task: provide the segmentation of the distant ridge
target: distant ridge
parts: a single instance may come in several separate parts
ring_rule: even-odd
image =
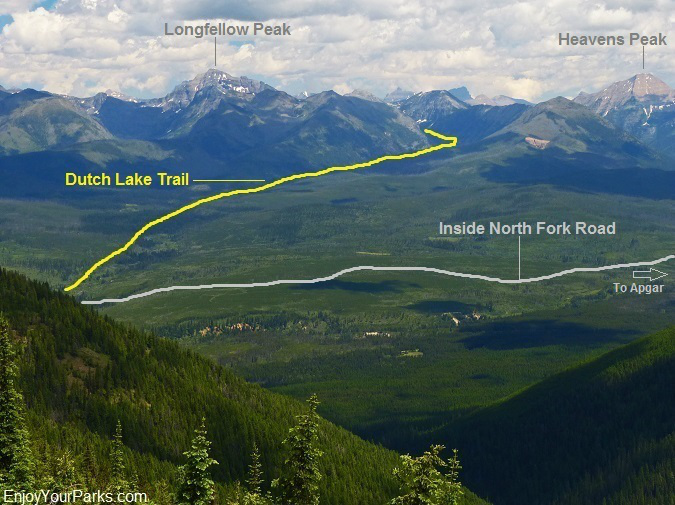
[[[483,94],[482,94],[472,99],[467,100],[467,103],[474,105],[504,106],[506,106],[515,104],[532,105],[531,103],[526,100],[515,98],[510,97],[505,95],[498,95],[491,98]]]

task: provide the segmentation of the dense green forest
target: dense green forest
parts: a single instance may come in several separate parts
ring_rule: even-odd
[[[426,433],[474,410],[497,402],[570,367],[596,357],[671,324],[667,299],[636,299],[587,300],[579,306],[500,319],[485,316],[481,309],[450,300],[430,300],[416,307],[386,314],[363,313],[349,315],[321,312],[235,313],[227,317],[198,320],[189,319],[153,328],[157,334],[178,339],[181,344],[233,370],[236,374],[276,392],[302,400],[316,392],[321,399],[320,415],[364,438],[401,452],[420,450],[435,442],[426,438]]]
[[[432,432],[429,437],[459,448],[466,461],[471,461],[464,475],[466,484],[501,505],[540,504],[563,505],[673,505],[675,495],[675,326],[640,339],[591,361],[554,376],[506,400],[473,413],[439,431]]]
[[[463,466],[459,477],[471,488],[498,504],[597,505],[669,505],[675,495],[675,431],[672,423],[675,418],[675,327],[648,336],[549,378],[502,401],[449,420],[444,427],[421,434],[413,450],[419,457],[402,456],[363,440],[315,415],[316,403],[304,404],[248,383],[222,367],[172,341],[118,323],[37,282],[0,269],[0,313],[8,322],[13,351],[17,353],[16,385],[26,412],[11,414],[25,419],[25,433],[16,435],[15,440],[25,438],[36,461],[36,476],[42,483],[69,475],[89,486],[107,486],[114,481],[148,493],[157,505],[176,503],[189,462],[215,461],[200,478],[207,483],[213,478],[216,503],[265,504],[287,492],[293,455],[306,455],[311,464],[303,486],[316,492],[303,498],[312,503],[313,495],[323,504],[447,503],[415,501],[420,496],[444,497],[457,490],[458,454],[448,453],[443,461],[436,446],[424,452],[431,442],[458,448]],[[459,504],[484,503],[465,488]]]
[[[288,440],[292,438],[296,423],[308,410],[299,402],[247,383],[227,370],[173,343],[114,321],[78,304],[73,298],[51,290],[47,284],[35,282],[8,271],[0,270],[0,312],[9,322],[9,334],[18,354],[17,387],[26,402],[26,427],[33,454],[37,455],[41,475],[59,475],[59,468],[74,468],[98,483],[114,481],[123,468],[124,482],[133,482],[135,488],[147,491],[159,503],[168,503],[182,476],[176,469],[196,451],[203,455],[207,434],[199,426],[208,427],[209,458],[219,462],[210,469],[218,491],[219,503],[237,494],[252,462],[251,454],[259,452],[260,479],[266,492],[274,478],[283,484],[284,469],[288,467]],[[393,473],[401,459],[396,453],[366,442],[316,416],[316,449],[322,456],[316,460],[316,471],[323,477],[316,482],[317,496],[322,504],[384,504],[393,499],[404,486]],[[461,504],[484,503],[466,490]],[[194,446],[201,435],[203,441]]]

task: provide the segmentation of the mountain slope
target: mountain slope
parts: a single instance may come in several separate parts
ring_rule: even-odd
[[[672,188],[675,183],[675,172],[672,165],[666,157],[650,149],[633,137],[583,106],[560,97],[530,108],[514,121],[470,148],[482,163],[488,162],[488,168],[481,173],[493,182],[509,182],[523,184],[551,184],[577,190],[621,194],[659,199],[673,199]]]
[[[673,199],[672,188],[675,183],[675,170],[668,158],[649,148],[632,136],[583,106],[561,97],[559,97],[529,108],[510,123],[464,151],[470,153],[481,166],[481,174],[491,181],[531,185],[536,184],[552,184],[557,186],[581,191],[620,194],[658,199]]]
[[[112,138],[112,136],[102,125],[68,100],[64,98],[29,89],[12,94],[0,94],[0,154],[14,154],[62,147],[78,143]]]
[[[23,277],[0,269],[0,311],[8,318],[22,349],[20,385],[31,413],[37,419],[54,421],[63,429],[69,428],[69,438],[109,437],[118,419],[123,423],[125,443],[145,465],[155,464],[154,468],[143,466],[135,467],[142,483],[183,460],[182,454],[188,446],[193,431],[204,415],[213,444],[212,454],[220,464],[213,469],[217,482],[226,483],[244,476],[254,442],[260,448],[267,477],[276,476],[282,463],[281,442],[294,421],[293,416],[305,409],[300,403],[247,383],[223,368],[180,347],[176,344],[116,323],[80,305],[71,297],[50,291],[46,284],[29,281]],[[397,454],[368,443],[327,422],[321,422],[320,444],[325,453],[322,459],[321,503],[332,504],[356,503],[382,504],[395,495],[396,487],[391,471],[398,460]],[[466,503],[484,503],[470,495]]]
[[[275,149],[279,156],[289,148],[299,154],[311,152],[314,156],[313,163],[318,164],[327,159],[334,159],[347,164],[351,160],[362,160],[369,156],[376,156],[416,149],[427,144],[428,140],[413,121],[389,105],[356,97],[341,96],[333,92],[324,92],[309,97],[303,103],[302,121],[290,131],[290,135]]]
[[[477,143],[512,123],[517,119],[529,108],[525,105],[517,104],[505,106],[494,106],[476,105],[468,108],[454,110],[450,114],[438,117],[434,122],[429,124],[424,124],[430,128],[444,132],[450,132],[460,138],[460,146],[465,146]]]
[[[639,160],[652,157],[650,152],[635,139],[601,118],[584,107],[562,97],[558,97],[536,105],[523,113],[518,119],[492,135],[493,138],[512,136],[515,142],[522,144],[530,136],[547,142],[546,148],[557,148],[569,153],[580,152],[591,153],[610,158],[633,158]]]
[[[675,389],[675,326],[659,333],[643,338],[587,363],[550,378],[501,403],[482,409],[447,427],[431,437],[459,447],[466,460],[476,464],[466,468],[466,484],[500,504],[588,504],[670,504],[675,494],[675,482],[672,477],[675,466]]]
[[[652,74],[638,74],[624,81],[619,81],[596,93],[582,93],[573,100],[577,103],[582,104],[642,141],[649,146],[672,156],[675,145],[675,90]]]

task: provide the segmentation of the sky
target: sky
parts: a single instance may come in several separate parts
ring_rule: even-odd
[[[434,1],[426,0],[253,0],[247,1],[175,0],[0,0],[0,83],[7,88],[33,88],[85,97],[110,88],[140,98],[163,96],[177,84],[213,67],[214,39],[164,36],[164,26],[203,22],[290,24],[292,36],[218,37],[218,70],[259,79],[292,94],[332,89],[340,93],[363,88],[381,97],[398,86],[415,92],[467,86],[472,94],[507,95],[536,102],[559,95],[571,97],[582,91],[597,91],[609,84],[642,72],[642,46],[602,47],[559,47],[558,32],[582,35],[626,35],[631,32],[667,35],[668,47],[645,47],[645,72],[653,73],[675,88],[675,32],[667,33],[675,24],[675,0],[628,0],[604,1],[566,0],[531,1],[473,0]]]

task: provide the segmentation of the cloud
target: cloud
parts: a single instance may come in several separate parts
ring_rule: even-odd
[[[14,14],[14,21],[3,29],[3,35],[6,40],[5,45],[10,49],[2,48],[11,52],[24,53],[48,53],[57,48],[63,47],[68,40],[68,34],[75,34],[69,25],[70,21],[63,16],[48,12],[42,7],[34,11]]]
[[[34,0],[0,0],[0,15],[4,15],[27,11],[29,8],[37,2]]]
[[[600,1],[592,0],[509,1],[505,0],[439,2],[428,0],[327,0],[262,0],[213,2],[209,0],[59,0],[53,9],[35,8],[35,2],[0,0],[0,13],[11,12],[13,19],[0,33],[0,83],[10,87],[31,85],[57,92],[86,96],[112,87],[129,94],[154,96],[166,94],[174,85],[213,65],[213,40],[163,36],[164,23],[178,24],[210,21],[290,23],[292,37],[218,37],[219,68],[233,74],[261,78],[292,93],[307,90],[365,88],[381,95],[399,86],[418,91],[467,85],[473,94],[506,94],[533,100],[597,89],[641,71],[641,47],[560,47],[557,41],[558,32],[579,34],[648,33],[666,31],[675,22],[673,0]],[[647,49],[647,69],[674,85],[671,47]]]

